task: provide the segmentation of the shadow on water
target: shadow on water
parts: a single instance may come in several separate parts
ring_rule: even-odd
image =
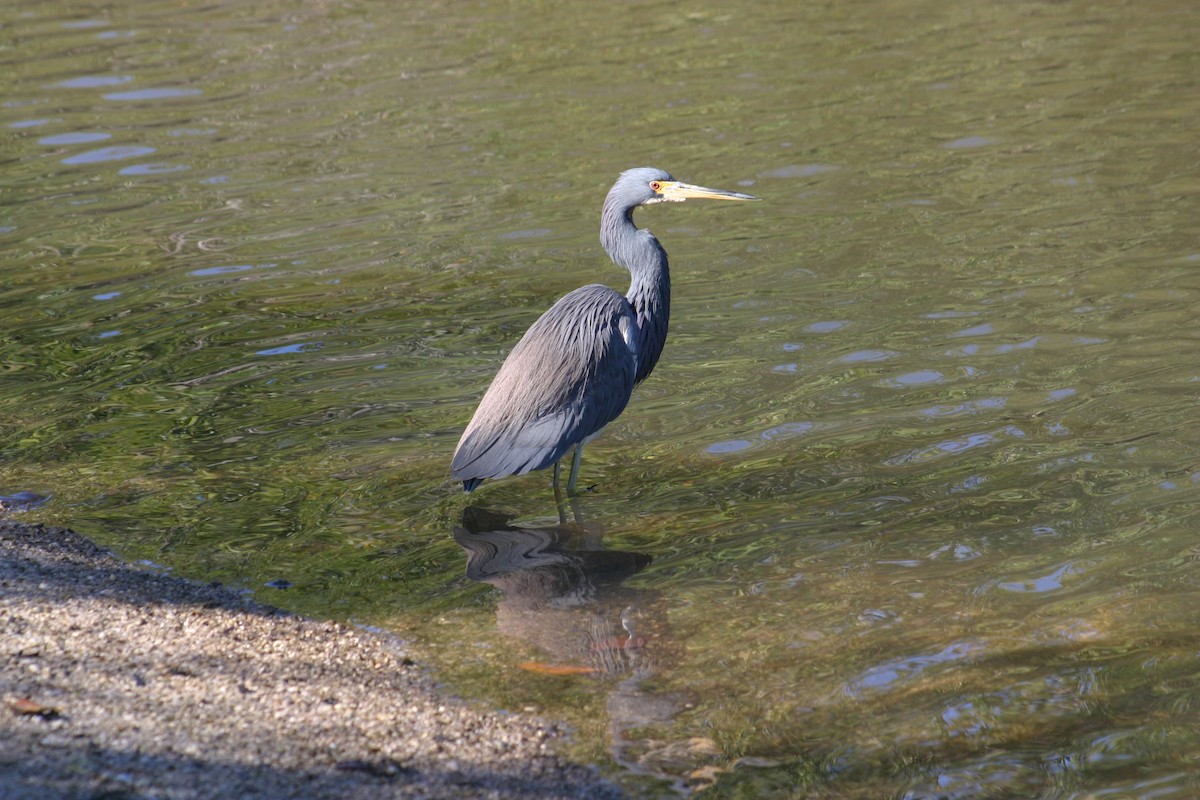
[[[514,526],[506,514],[472,505],[464,510],[461,526],[454,528],[454,540],[467,553],[466,577],[495,587],[504,594],[496,605],[497,627],[501,634],[533,645],[546,659],[518,665],[534,674],[590,676],[608,683],[606,705],[609,718],[610,752],[616,762],[637,773],[671,781],[681,788],[677,778],[650,767],[639,755],[649,744],[630,734],[638,728],[669,722],[684,710],[695,707],[699,699],[693,691],[654,692],[645,687],[648,680],[671,670],[682,658],[683,648],[671,634],[666,602],[661,591],[626,587],[623,582],[649,565],[652,557],[640,552],[603,549],[603,527],[597,522],[583,522],[581,508],[574,506],[575,522],[537,527]]]

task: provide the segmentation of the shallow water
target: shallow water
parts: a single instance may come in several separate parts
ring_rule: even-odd
[[[1194,323],[1200,292],[1200,183],[1194,131],[1200,108],[1199,8],[1192,3],[806,6],[788,4],[590,5],[345,3],[106,6],[10,3],[0,37],[6,92],[0,106],[1,495],[53,494],[24,518],[65,523],[119,550],[192,576],[249,586],[268,602],[402,631],[462,694],[573,719],[581,755],[635,771],[638,793],[687,785],[715,796],[914,797],[1189,797],[1197,794],[1199,437],[1194,422],[1200,372]],[[583,526],[560,526],[545,472],[459,494],[447,474],[452,447],[505,351],[556,297],[588,281],[625,286],[596,243],[600,199],[619,170],[648,163],[689,181],[762,195],[754,206],[690,204],[639,211],[673,257],[674,316],[664,361],[584,459]]]

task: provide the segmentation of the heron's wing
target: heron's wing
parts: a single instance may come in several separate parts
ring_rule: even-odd
[[[560,459],[571,447],[599,431],[623,411],[632,392],[636,370],[636,317],[626,298],[608,287],[590,284],[564,296],[530,327],[502,365],[461,439],[452,462],[453,478],[471,483],[547,467]]]

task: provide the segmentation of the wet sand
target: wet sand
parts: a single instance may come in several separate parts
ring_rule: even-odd
[[[69,530],[0,520],[0,799],[103,798],[107,800],[229,798],[338,798],[617,798],[623,794],[586,765],[572,763],[555,751],[565,732],[553,724],[524,716],[480,711],[444,696],[395,639],[328,622],[309,620],[256,603],[227,588],[193,582],[128,565]]]

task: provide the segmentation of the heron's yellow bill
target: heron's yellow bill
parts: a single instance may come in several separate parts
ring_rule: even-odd
[[[679,181],[662,181],[656,189],[666,201],[678,202],[690,199],[707,199],[749,201],[756,201],[760,198],[744,193],[708,188],[689,184]]]

